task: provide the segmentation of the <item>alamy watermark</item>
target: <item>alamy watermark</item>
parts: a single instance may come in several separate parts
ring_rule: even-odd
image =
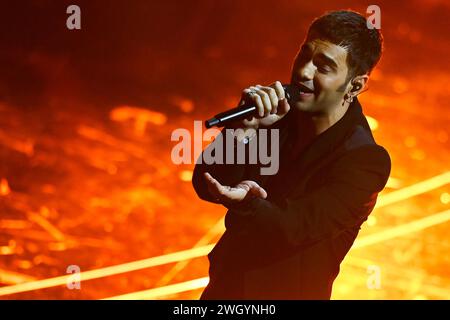
[[[381,10],[379,6],[377,5],[371,5],[367,7],[366,13],[371,15],[366,18],[366,24],[368,29],[381,29]]]
[[[71,274],[73,274],[68,277],[66,284],[67,288],[71,290],[75,289],[80,290],[81,288],[81,276],[80,274],[81,270],[79,266],[77,265],[69,265],[66,270],[66,273]]]
[[[172,133],[171,137],[171,141],[179,141],[172,149],[171,157],[173,164],[192,164],[197,159],[196,164],[247,164],[261,164],[260,175],[275,175],[279,169],[279,129],[262,129],[256,130],[250,129],[245,131],[242,129],[226,129],[222,132],[218,129],[212,128],[202,131],[202,121],[194,121],[194,134],[193,139],[190,131],[184,128],[175,129]],[[202,152],[203,141],[209,142],[215,137],[214,141]],[[241,143],[237,137],[244,137]]]
[[[369,275],[367,279],[366,285],[369,290],[377,290],[381,289],[381,270],[380,266],[376,265],[369,265],[367,268],[367,272]]]
[[[71,14],[67,17],[66,24],[67,29],[72,30],[80,30],[81,28],[81,10],[79,6],[77,5],[71,5],[67,7],[66,12],[67,14]]]
[[[67,18],[66,23],[66,27],[70,30],[81,30],[81,8],[77,5],[69,5],[66,10],[66,14],[71,14]],[[366,19],[367,24],[367,28],[372,29],[381,29],[381,8],[377,5],[369,5],[366,10],[366,14],[370,14]]]

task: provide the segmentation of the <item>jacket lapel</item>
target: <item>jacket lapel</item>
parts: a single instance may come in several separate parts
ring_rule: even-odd
[[[353,103],[349,107],[347,111],[343,117],[331,127],[316,137],[308,147],[295,159],[295,163],[294,165],[299,173],[307,173],[327,159],[342,142],[351,133],[353,128],[361,121],[361,117],[364,117],[359,101],[356,98]]]
[[[295,158],[294,158],[287,163],[280,158],[280,163],[286,166],[282,168],[280,173],[267,181],[270,196],[280,201],[292,193],[296,194],[305,192],[305,187],[310,178],[319,170],[338,156],[340,147],[347,136],[350,135],[354,127],[359,123],[364,123],[368,126],[359,103],[356,98],[343,117],[331,127],[315,138],[306,149]],[[291,132],[291,139],[286,139],[282,148],[282,153],[285,157],[288,150],[292,147],[292,140],[296,137],[295,128],[291,127],[289,131]],[[290,125],[297,125],[291,121]]]
[[[290,159],[290,155],[293,147],[293,140],[296,136],[296,127],[295,118],[292,117],[281,125],[280,130],[280,170],[275,176],[263,176],[259,174],[258,165],[251,169],[250,179],[255,180],[268,191],[270,198],[284,197],[295,190],[300,191],[304,189],[304,186],[310,177],[326,163],[333,160],[336,155],[336,151],[355,126],[359,123],[368,127],[367,121],[362,113],[362,109],[359,102],[356,98],[343,117],[331,127],[315,138],[306,149],[295,158]]]

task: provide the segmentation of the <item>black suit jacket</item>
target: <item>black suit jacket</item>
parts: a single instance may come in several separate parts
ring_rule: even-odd
[[[206,187],[203,172],[208,171],[223,184],[232,186],[245,179],[256,181],[268,191],[267,199],[256,198],[244,204],[229,208],[225,218],[226,231],[208,256],[210,263],[210,282],[202,295],[202,299],[330,299],[332,284],[339,271],[339,265],[355,240],[361,226],[375,206],[377,195],[384,187],[390,174],[391,164],[387,151],[375,142],[359,102],[356,98],[343,117],[331,127],[321,134],[296,158],[288,157],[293,146],[293,131],[296,125],[291,112],[275,125],[280,131],[280,169],[275,176],[260,176],[259,165],[196,164],[192,183],[200,198],[214,202]]]

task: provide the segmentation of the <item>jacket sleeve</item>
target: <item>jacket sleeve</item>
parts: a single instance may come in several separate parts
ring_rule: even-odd
[[[360,225],[367,217],[374,208],[378,194],[384,187],[390,174],[391,166],[390,157],[385,149],[377,145],[370,145],[357,148],[349,152],[338,160],[331,168],[325,185],[309,193],[291,198],[286,198],[282,204],[276,204],[260,198],[256,198],[246,203],[230,208],[228,220],[233,220],[233,215],[239,223],[228,223],[233,227],[243,228],[250,232],[295,246],[304,245],[335,236],[346,229]]]

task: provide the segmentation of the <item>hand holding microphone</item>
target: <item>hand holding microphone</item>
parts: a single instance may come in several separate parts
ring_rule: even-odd
[[[289,90],[289,86],[284,86],[278,81],[268,86],[252,86],[243,90],[241,100],[238,107],[225,112],[219,113],[215,117],[205,121],[205,125],[208,129],[213,126],[224,126],[232,123],[234,127],[249,128],[256,129],[260,127],[267,127],[280,120],[289,112],[290,108],[288,101],[290,97]]]

